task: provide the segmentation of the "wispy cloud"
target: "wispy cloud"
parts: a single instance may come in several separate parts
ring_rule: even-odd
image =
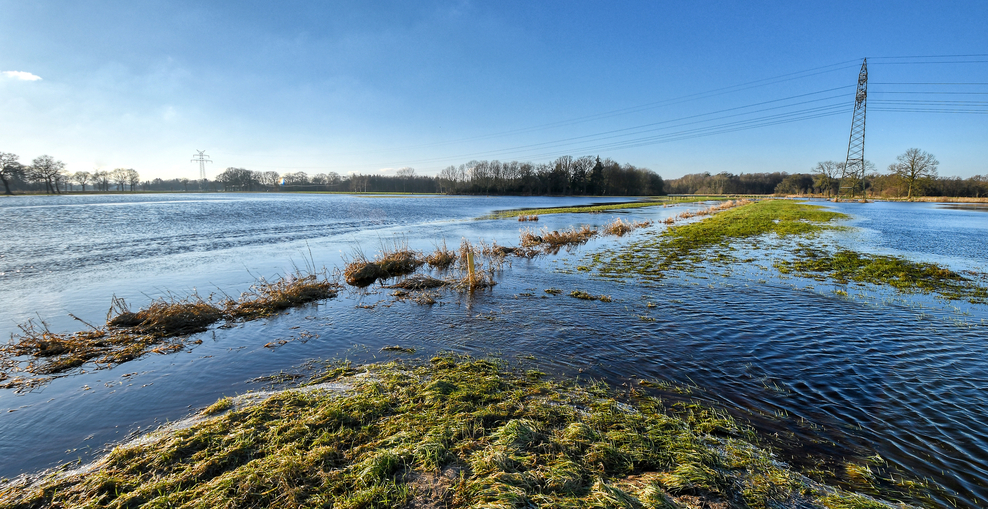
[[[41,77],[36,75],[29,72],[19,71],[2,71],[0,74],[6,79],[10,79],[22,81],[39,81],[43,79]]]

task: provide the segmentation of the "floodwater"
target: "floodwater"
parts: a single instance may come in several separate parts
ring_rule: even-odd
[[[434,307],[397,301],[377,285],[267,319],[201,332],[202,344],[172,355],[153,355],[112,368],[67,376],[25,395],[0,390],[0,478],[74,461],[93,459],[113,443],[204,407],[219,398],[306,376],[324,359],[374,360],[409,356],[379,352],[383,345],[416,347],[415,357],[448,350],[523,360],[551,373],[602,378],[620,386],[638,379],[658,379],[695,388],[692,397],[722,406],[767,434],[776,434],[780,458],[804,469],[836,457],[861,462],[878,453],[894,470],[933,483],[936,504],[983,507],[988,496],[988,358],[988,306],[782,277],[771,266],[772,252],[750,265],[670,276],[660,281],[603,281],[577,269],[592,252],[625,244],[664,228],[658,226],[622,239],[602,238],[578,250],[538,260],[512,260],[493,289],[470,295],[447,292]],[[523,226],[557,229],[585,223],[600,225],[617,217],[660,220],[694,205],[589,215],[567,214],[545,216],[537,223],[473,219],[497,209],[577,204],[603,200],[564,198],[392,197],[228,194],[13,198],[0,201],[0,334],[8,335],[29,319],[44,319],[55,332],[85,328],[67,314],[101,324],[114,294],[139,307],[158,296],[242,292],[259,276],[270,278],[310,263],[333,269],[358,248],[371,257],[381,244],[401,239],[417,250],[429,250],[444,238],[452,248],[463,238],[514,245]],[[855,249],[943,263],[957,270],[988,272],[988,224],[982,211],[925,204],[827,204],[852,216],[853,230],[828,236],[827,241]],[[573,289],[612,296],[613,303],[583,301],[566,296]],[[558,297],[544,292],[551,287],[564,291]]]

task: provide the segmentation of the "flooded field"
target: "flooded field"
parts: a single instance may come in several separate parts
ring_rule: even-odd
[[[475,219],[498,209],[572,205],[608,201],[558,198],[366,197],[321,195],[173,195],[126,197],[37,197],[0,200],[0,296],[0,332],[6,339],[29,319],[44,320],[53,332],[85,330],[80,320],[102,324],[114,295],[140,307],[161,296],[239,295],[260,277],[274,278],[308,263],[333,270],[360,251],[369,256],[398,237],[413,250],[430,251],[443,240],[456,247],[462,238],[516,247],[523,228],[558,230],[585,224],[598,228],[618,217],[654,224],[623,237],[598,237],[575,250],[533,259],[509,258],[493,288],[471,293],[440,289],[433,306],[400,299],[377,284],[267,318],[214,327],[195,336],[203,342],[169,355],[152,354],[105,370],[90,366],[29,392],[0,391],[0,478],[100,455],[106,446],[208,406],[218,398],[302,380],[325,360],[344,359],[360,362],[397,357],[423,357],[445,350],[528,362],[551,374],[603,379],[620,388],[646,378],[680,388],[666,396],[717,403],[764,433],[781,458],[807,472],[834,470],[847,460],[870,465],[878,473],[930,482],[934,504],[982,507],[988,495],[988,433],[981,422],[988,413],[988,306],[887,290],[782,276],[771,264],[782,253],[769,249],[752,250],[746,263],[667,275],[659,280],[606,281],[587,268],[593,253],[616,249],[663,230],[662,220],[703,205],[644,208],[595,214],[543,215],[537,223]],[[988,272],[987,222],[982,211],[925,204],[821,204],[850,215],[849,229],[808,241],[944,264],[955,271]],[[389,344],[416,350],[412,353],[380,351]],[[589,300],[570,297],[573,291],[610,299]],[[837,479],[854,486],[854,478],[841,470]]]

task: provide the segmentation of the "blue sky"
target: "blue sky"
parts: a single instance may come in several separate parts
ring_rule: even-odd
[[[211,155],[210,177],[229,166],[278,171],[386,173],[407,165],[424,175],[477,158],[544,162],[561,155],[596,155],[651,168],[668,179],[695,172],[808,171],[818,160],[845,159],[856,76],[862,57],[869,57],[870,87],[866,157],[883,169],[910,146],[936,154],[942,175],[988,174],[988,56],[947,56],[988,54],[988,1],[896,2],[843,1],[541,2],[328,2],[44,1],[0,0],[0,151],[18,153],[23,163],[45,153],[65,161],[70,171],[123,167],[137,169],[144,178],[198,177],[198,166],[189,161],[197,148]],[[881,100],[912,101],[884,104],[885,108],[981,110],[982,114],[882,111]],[[770,123],[779,113],[804,120],[741,130],[733,128]],[[919,100],[969,103],[914,103]]]

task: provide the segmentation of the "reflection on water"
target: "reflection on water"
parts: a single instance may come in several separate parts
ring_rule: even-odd
[[[0,477],[98,454],[104,445],[211,403],[220,396],[262,388],[259,376],[305,374],[309,359],[345,358],[359,362],[406,356],[378,352],[383,345],[416,346],[418,357],[449,349],[479,355],[534,356],[544,371],[607,379],[619,386],[635,377],[661,379],[703,388],[693,395],[726,406],[765,430],[795,437],[781,459],[799,464],[807,452],[853,459],[878,454],[902,470],[945,487],[937,502],[977,507],[988,493],[988,432],[981,423],[988,412],[988,362],[982,354],[988,333],[986,306],[964,306],[960,311],[925,298],[840,297],[829,284],[806,287],[804,282],[775,277],[773,270],[737,270],[727,277],[703,275],[672,277],[655,284],[600,282],[574,270],[584,253],[628,240],[603,239],[574,254],[537,260],[514,260],[494,289],[469,296],[449,293],[434,307],[392,301],[387,289],[354,292],[277,317],[202,333],[203,345],[170,356],[155,355],[114,368],[59,379],[42,390],[21,396],[0,392],[0,459]],[[524,203],[442,198],[412,199],[333,197],[334,203],[309,203],[325,197],[248,197],[147,203],[141,217],[162,214],[155,227],[144,225],[144,237],[132,230],[99,235],[93,248],[66,251],[67,262],[51,251],[32,274],[2,281],[4,291],[27,295],[28,281],[70,280],[85,284],[95,296],[124,287],[135,287],[135,303],[147,302],[138,291],[213,285],[234,289],[250,280],[244,268],[267,275],[305,248],[318,263],[330,266],[357,241],[367,252],[397,232],[423,251],[443,236],[454,244],[462,237],[516,244],[519,224],[513,221],[453,221]],[[985,271],[984,218],[974,211],[941,209],[929,204],[832,204],[853,216],[857,231],[841,234],[840,241],[865,250],[922,257]],[[45,318],[87,307],[86,299],[63,286],[48,291],[56,304],[40,310]],[[542,216],[539,226],[557,229],[583,222],[605,224],[616,214]],[[200,234],[183,220],[206,209],[208,216],[230,214]],[[636,209],[626,217],[656,219],[681,212],[681,208]],[[611,303],[576,300],[565,295],[576,289],[613,296]],[[159,227],[164,238],[191,239],[194,249],[150,241]],[[80,230],[54,242],[85,246]],[[113,273],[121,265],[140,277],[128,286],[128,273]],[[386,211],[382,214],[349,211],[351,206]],[[283,215],[269,218],[271,206],[274,199]],[[3,264],[26,266],[21,254]],[[49,265],[86,268],[47,272]],[[274,349],[263,346],[281,338],[289,342]],[[348,231],[342,234],[326,225],[333,220]],[[546,288],[562,288],[563,295],[547,295]],[[31,302],[17,302],[16,309],[30,309]],[[141,257],[141,243],[149,244],[148,256]],[[191,273],[175,279],[175,267]],[[45,251],[38,244],[16,249]],[[16,214],[4,203],[4,218]],[[255,243],[254,229],[267,238]],[[6,324],[16,314],[3,311]],[[134,207],[108,204],[103,209]],[[62,220],[74,214],[58,210]]]

